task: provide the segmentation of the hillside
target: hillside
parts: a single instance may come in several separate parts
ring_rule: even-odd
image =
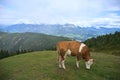
[[[112,52],[116,54],[119,54],[120,56],[120,32],[116,32],[113,34],[109,34],[101,36],[95,37],[97,38],[92,38],[85,41],[86,44],[90,47],[92,51],[105,51],[106,52],[107,51]]]
[[[29,33],[31,32],[23,33],[10,33],[0,32],[0,58],[4,56],[7,56],[16,54],[28,52],[33,51],[49,50],[55,50],[56,46],[56,44],[58,41],[65,40],[70,40],[69,38],[61,37],[59,37],[48,35],[37,33]]]
[[[48,24],[17,24],[13,25],[6,25],[8,26],[4,25],[0,25],[0,30],[7,32],[16,33],[16,32],[21,33],[27,32],[42,33],[50,35],[61,36],[67,37],[82,41],[87,40],[87,39],[101,35],[104,35],[110,33],[114,33],[116,31],[120,31],[120,28],[105,28],[100,25],[99,28],[95,28],[94,26],[90,27],[85,27],[79,26],[72,24],[63,24],[65,25],[59,24],[52,24],[54,25]]]
[[[94,57],[95,61],[90,70],[86,70],[85,68],[85,64],[83,60],[82,59],[80,63],[80,67],[78,70],[75,66],[76,57],[67,57],[66,64],[66,70],[60,69],[59,70],[58,65],[56,57],[57,56],[56,51],[43,51],[41,52],[35,52],[24,54],[19,55],[6,58],[0,60],[0,80],[120,80],[120,75],[119,77],[120,72],[119,68],[120,62],[119,64],[120,57],[118,56],[111,55],[100,53],[91,53],[93,59]]]

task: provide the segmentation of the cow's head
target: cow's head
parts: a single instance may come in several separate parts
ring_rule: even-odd
[[[85,62],[86,66],[86,69],[90,69],[90,68],[93,63],[93,59],[89,59],[89,60]]]

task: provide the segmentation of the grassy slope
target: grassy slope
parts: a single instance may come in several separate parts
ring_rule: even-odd
[[[56,55],[57,56],[55,51],[44,51],[40,52],[33,52],[31,53],[14,56],[0,60],[0,80],[120,80],[120,72],[119,68],[120,62],[120,56],[109,55],[101,53],[92,53],[92,56],[95,60],[95,62],[90,71],[85,69],[84,61],[82,60],[81,59],[80,65],[80,69],[77,69],[75,66],[75,62],[76,58],[74,57],[68,57],[66,60],[66,65],[67,69],[66,70],[60,69],[58,68],[58,64],[56,59]]]

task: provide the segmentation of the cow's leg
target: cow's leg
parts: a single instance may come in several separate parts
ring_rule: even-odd
[[[78,69],[79,67],[79,62],[80,61],[76,60],[76,65]]]
[[[62,62],[62,68],[65,69],[66,69],[65,65],[64,61],[65,63],[65,60],[62,60],[61,64]]]
[[[61,64],[62,59],[60,55],[58,56],[59,68],[62,68],[62,62]]]
[[[67,55],[64,50],[65,49],[61,49],[61,54],[59,54],[59,67],[65,69],[66,69],[65,65],[64,61],[65,63],[65,59]]]
[[[57,57],[59,65],[59,68],[62,68],[61,61],[61,55],[58,53]]]
[[[66,55],[62,56],[61,57],[62,61],[61,59],[62,68],[65,69],[66,69],[65,64],[65,56]]]
[[[77,56],[76,63],[77,68],[79,68],[80,56]]]
[[[65,65],[64,61],[65,63],[64,56],[63,58],[60,54],[58,57],[59,64],[59,68],[61,68],[66,69]]]

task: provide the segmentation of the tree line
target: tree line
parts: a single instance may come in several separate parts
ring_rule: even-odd
[[[11,53],[7,50],[0,50],[0,59],[11,56],[16,55],[22,54],[25,53],[32,52],[34,50],[29,51],[31,50],[18,50],[12,53]]]
[[[108,34],[96,37],[97,38],[94,37],[85,41],[85,42],[89,47],[91,51],[102,51],[100,52],[104,51],[108,51],[111,52],[109,51],[113,52],[120,51],[120,32],[116,32],[113,34]]]

